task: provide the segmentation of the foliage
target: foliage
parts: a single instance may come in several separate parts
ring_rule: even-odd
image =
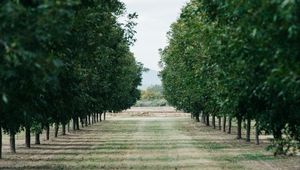
[[[142,90],[141,93],[141,99],[137,102],[135,106],[142,107],[148,107],[161,106],[165,106],[167,105],[167,101],[164,99],[163,94],[163,89],[161,85],[154,85],[149,87],[145,90]]]
[[[141,74],[143,67],[141,63],[136,62],[134,57],[129,48],[134,42],[134,30],[136,14],[129,14],[128,23],[121,23],[117,22],[118,17],[125,14],[125,5],[117,0],[106,1],[102,0],[87,0],[64,1],[60,0],[50,1],[44,0],[40,1],[32,0],[5,0],[0,2],[0,93],[1,97],[0,104],[0,126],[8,133],[14,135],[24,127],[28,127],[40,134],[41,128],[54,122],[58,124],[66,124],[72,119],[83,118],[94,113],[115,112],[129,108],[139,99],[140,92],[137,88],[141,82]]]
[[[180,109],[193,113],[197,118],[200,113],[209,114],[216,116],[228,116],[240,119],[255,119],[260,130],[264,130],[274,135],[275,140],[281,141],[283,137],[283,131],[288,131],[287,135],[294,140],[299,141],[300,112],[300,83],[299,75],[300,55],[299,51],[300,21],[299,17],[300,1],[275,0],[271,1],[252,1],[224,0],[220,1],[192,0],[183,8],[180,18],[171,26],[171,30],[168,35],[170,44],[161,52],[163,71],[161,72],[165,96],[169,103]]]
[[[162,86],[158,85],[153,85],[155,86],[151,86],[146,89],[147,90],[142,90],[141,95],[141,100],[150,100],[159,99],[163,99],[163,90]]]

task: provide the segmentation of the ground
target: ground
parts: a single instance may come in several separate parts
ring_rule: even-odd
[[[145,109],[135,108],[124,113],[110,114],[106,121],[83,129],[77,132],[72,132],[65,136],[60,136],[50,141],[42,141],[42,145],[33,145],[31,149],[26,149],[22,143],[24,142],[18,139],[17,154],[13,155],[8,153],[7,139],[5,139],[4,155],[4,159],[0,161],[0,169],[300,169],[300,157],[287,157],[273,158],[272,153],[265,150],[267,144],[264,140],[262,145],[257,146],[253,143],[248,143],[234,139],[234,135],[229,135],[225,133],[192,121],[188,114],[177,112],[170,108],[149,108]]]

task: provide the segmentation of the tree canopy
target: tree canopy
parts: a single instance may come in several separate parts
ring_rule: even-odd
[[[283,153],[284,141],[289,140],[288,143],[296,141],[298,148],[300,139],[300,78],[300,43],[300,20],[299,16],[300,0],[293,1],[279,0],[269,1],[209,0],[191,0],[183,9],[180,17],[172,26],[168,35],[169,43],[161,52],[161,62],[163,67],[162,76],[165,96],[169,103],[180,109],[190,112],[199,119],[200,112],[204,115],[223,116],[237,119],[240,126],[242,120],[247,120],[248,124],[255,120],[258,131],[265,131],[274,135],[275,143],[279,146],[275,152],[279,154]]]
[[[0,2],[0,93],[1,97],[0,104],[0,127],[12,136],[24,128],[29,131],[33,129],[38,133],[53,123],[65,125],[72,119],[83,118],[95,113],[116,112],[129,108],[139,99],[140,93],[137,87],[141,82],[142,63],[137,63],[129,48],[134,42],[134,30],[136,14],[129,14],[127,23],[118,23],[118,18],[122,15],[126,15],[124,4],[117,0],[78,0],[72,1],[58,0],[50,1],[44,0],[40,1],[34,0],[5,0]]]

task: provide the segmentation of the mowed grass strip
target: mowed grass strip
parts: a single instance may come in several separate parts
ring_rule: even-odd
[[[8,147],[7,142],[4,152],[4,159],[0,161],[0,169],[281,169],[297,169],[299,158],[273,158],[272,153],[264,151],[264,145],[258,146],[235,140],[233,135],[228,135],[219,131],[192,121],[186,117],[177,118],[169,117],[127,117],[123,115],[84,129],[49,141],[43,141],[41,145],[33,145],[31,149],[24,148],[23,141],[18,143],[18,153],[14,155],[8,153]]]

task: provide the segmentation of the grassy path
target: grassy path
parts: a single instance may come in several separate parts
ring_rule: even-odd
[[[41,146],[33,145],[33,149],[27,149],[22,145],[18,145],[18,154],[14,155],[7,154],[7,148],[5,151],[5,159],[0,161],[0,169],[300,169],[300,158],[273,158],[271,154],[263,150],[262,146],[257,146],[233,139],[234,137],[193,122],[187,117],[134,117],[118,116],[116,117],[110,117],[108,121],[84,129],[78,132],[62,136],[49,142],[44,141]]]

